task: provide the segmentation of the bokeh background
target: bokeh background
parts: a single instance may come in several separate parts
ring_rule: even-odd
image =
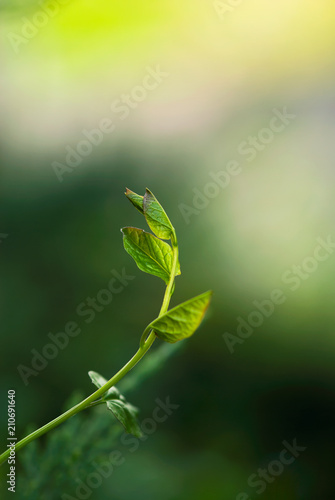
[[[67,399],[78,390],[84,395],[93,390],[86,371],[93,369],[109,377],[135,352],[141,332],[158,312],[165,286],[157,278],[141,273],[123,249],[120,227],[127,225],[145,227],[145,222],[123,195],[126,186],[141,194],[148,185],[165,207],[179,234],[182,270],[173,299],[173,305],[210,288],[215,292],[211,308],[201,329],[177,350],[167,347],[152,373],[134,390],[128,382],[129,399],[141,409],[140,420],[151,417],[158,397],[181,406],[132,453],[122,442],[111,416],[95,411],[77,417],[18,456],[16,498],[76,499],[77,478],[84,480],[92,470],[92,460],[103,460],[111,450],[119,449],[127,460],[89,494],[90,499],[141,500],[244,500],[257,498],[295,500],[333,499],[335,392],[334,278],[335,254],[331,252],[315,267],[304,259],[314,256],[318,238],[334,238],[334,160],[335,7],[333,0],[252,0],[236,2],[203,0],[128,2],[57,1],[44,3],[12,0],[1,4],[1,237],[1,443],[6,445],[6,390],[16,388],[18,437],[58,415]],[[25,386],[16,366],[31,366],[32,348],[40,352],[48,341],[48,333],[61,332],[68,321],[77,321],[83,331]],[[287,299],[230,353],[224,333],[236,334],[239,316],[246,320],[255,307],[252,302],[266,300],[279,287]],[[112,270],[123,271],[135,277],[89,324],[75,312],[78,305],[107,286]],[[248,484],[248,477],[277,459],[285,441],[294,442],[307,449],[260,494]],[[107,117],[115,127],[76,167],[57,178],[54,161],[64,164],[66,152],[84,140],[83,130],[92,131]],[[275,110],[285,110],[296,117],[255,154],[251,162],[240,145],[269,125]],[[121,117],[114,104],[135,91],[152,67],[169,74]],[[193,198],[208,189],[210,174],[224,171],[232,159],[242,171],[199,208]],[[312,266],[295,289],[281,278],[296,265]],[[197,208],[187,222],[180,206]],[[0,469],[4,496],[6,465]],[[158,341],[150,355],[157,356]],[[132,376],[141,376],[138,366]]]

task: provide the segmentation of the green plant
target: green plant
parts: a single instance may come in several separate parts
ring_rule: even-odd
[[[141,196],[127,189],[125,194],[130,201],[144,216],[150,228],[154,234],[132,227],[126,227],[122,229],[125,250],[131,255],[140,269],[145,272],[161,278],[166,282],[166,288],[161,308],[158,317],[146,327],[141,337],[139,349],[123,368],[108,381],[98,373],[90,371],[89,376],[98,389],[88,397],[45,425],[31,433],[16,444],[15,449],[18,450],[59,425],[74,415],[85,409],[99,405],[105,404],[124,427],[127,432],[141,437],[141,431],[137,421],[137,408],[130,404],[115,386],[138,362],[147,352],[157,337],[166,342],[174,343],[192,335],[199,325],[209,304],[213,292],[209,291],[193,298],[169,310],[168,309],[175,285],[175,277],[181,273],[178,255],[178,244],[175,230],[164,210],[152,193],[147,189],[145,195]],[[9,450],[0,455],[0,464],[6,461],[10,453]],[[170,244],[162,240],[169,240]]]

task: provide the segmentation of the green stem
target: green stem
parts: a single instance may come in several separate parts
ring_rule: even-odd
[[[179,254],[177,239],[175,231],[173,231],[171,238],[173,254],[173,259],[171,269],[170,279],[167,285],[162,305],[160,310],[159,317],[165,313],[168,309],[172,294],[178,262],[178,258]],[[140,343],[140,347],[144,346],[148,337],[153,333],[149,326],[144,331],[141,338]]]
[[[81,402],[40,428],[36,430],[21,440],[16,443],[15,448],[16,451],[22,448],[31,442],[64,422],[71,417],[88,407],[94,406],[101,403],[95,399],[102,397],[109,389],[115,385],[135,366],[151,347],[156,337],[153,331],[149,332],[150,329],[146,328],[142,336],[140,347],[136,353],[121,370],[114,375],[107,383]],[[173,260],[170,278],[166,288],[161,309],[159,315],[160,316],[165,313],[168,309],[171,297],[171,293],[174,282],[177,267],[178,257],[178,247],[175,233],[174,231],[172,236]],[[6,461],[10,454],[10,448],[0,455],[0,465]]]
[[[173,259],[171,268],[171,272],[170,279],[168,283],[159,315],[160,316],[166,312],[167,312],[171,298],[171,293],[173,288],[178,262],[178,253],[179,255],[177,239],[174,229],[171,238],[172,247],[173,253]]]
[[[99,401],[95,401],[89,404],[86,408],[89,408],[100,405],[105,403],[106,402],[102,399],[97,400]]]
[[[96,399],[100,397],[109,389],[116,384],[131,370],[150,348],[155,339],[154,335],[148,336],[148,339],[144,346],[140,348],[127,364],[104,385],[81,402],[40,428],[36,430],[15,444],[15,449],[16,451],[27,445],[29,443],[56,427],[68,419],[91,405]],[[0,456],[0,464],[2,464],[8,457],[10,453],[9,449]]]

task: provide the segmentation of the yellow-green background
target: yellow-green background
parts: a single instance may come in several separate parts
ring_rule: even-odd
[[[93,492],[93,499],[235,500],[240,491],[249,491],[252,499],[259,496],[247,487],[248,476],[278,456],[284,440],[296,439],[308,449],[261,495],[268,500],[334,499],[333,468],[335,401],[334,254],[292,294],[281,282],[282,273],[314,253],[317,238],[334,234],[335,7],[333,1],[291,0],[243,0],[221,19],[210,0],[126,2],[70,1],[15,54],[8,35],[21,32],[24,18],[32,19],[41,6],[32,1],[1,4],[1,233],[9,235],[1,244],[1,307],[2,409],[8,388],[16,388],[19,438],[29,422],[40,426],[59,413],[66,398],[79,387],[86,395],[92,388],[86,372],[91,368],[110,376],[134,353],[141,331],[158,312],[164,285],[158,279],[141,273],[122,248],[120,227],[127,225],[143,226],[144,222],[123,196],[125,185],[141,194],[147,185],[164,205],[179,234],[182,274],[178,279],[173,304],[212,287],[216,294],[206,323],[175,357],[131,397],[141,409],[141,419],[151,415],[155,398],[168,396],[181,406],[102,487]],[[106,286],[111,270],[124,268],[137,278],[35,378],[25,388],[15,367],[30,362],[32,348],[43,349],[49,332],[59,331],[74,318],[77,304]],[[118,128],[60,184],[50,164],[63,159],[66,145],[75,146],[82,138],[82,129],[94,129],[103,117],[115,118]],[[278,286],[286,291],[287,301],[231,355],[221,335],[226,331],[235,333],[238,315],[245,318],[254,307],[252,301],[265,299]],[[211,171],[221,171],[230,159],[239,159],[244,170],[187,225],[178,207],[182,203],[192,205],[193,188],[204,189]],[[170,75],[124,122],[118,122],[109,108],[114,101],[141,83],[147,68],[158,65]],[[239,143],[269,124],[274,109],[285,107],[297,117],[251,164],[238,154]],[[2,444],[6,437],[6,411],[1,412]],[[49,499],[68,493],[54,487]]]

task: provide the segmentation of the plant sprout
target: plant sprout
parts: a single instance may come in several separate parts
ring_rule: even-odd
[[[138,409],[130,404],[118,390],[115,385],[137,364],[150,348],[157,337],[165,342],[174,343],[191,336],[200,324],[211,300],[212,292],[208,291],[176,306],[169,310],[169,305],[175,286],[175,277],[181,274],[179,260],[179,253],[176,232],[164,210],[151,191],[147,189],[145,195],[141,196],[127,189],[125,194],[131,203],[143,214],[152,233],[133,227],[122,227],[124,249],[134,260],[140,270],[163,279],[166,284],[166,288],[161,308],[158,317],[149,323],[141,336],[139,349],[131,359],[108,381],[97,372],[90,371],[89,375],[97,390],[88,397],[64,413],[16,443],[15,449],[19,450],[31,442],[59,425],[82,410],[98,405],[105,404],[107,408],[123,426],[127,432],[140,438],[141,430],[137,420]],[[0,464],[5,462],[8,458],[10,453],[9,449],[0,455]]]

